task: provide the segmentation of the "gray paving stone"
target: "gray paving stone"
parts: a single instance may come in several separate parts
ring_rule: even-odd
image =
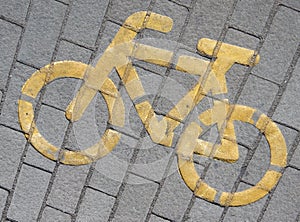
[[[188,217],[187,221],[191,222],[196,221],[218,221],[222,213],[223,209],[223,208],[217,205],[213,205],[206,201],[202,199],[198,198],[196,198],[195,202],[188,216]]]
[[[152,214],[150,218],[149,222],[165,222],[170,220],[161,219],[163,218],[157,216],[153,214]]]
[[[25,161],[27,163],[41,168],[49,171],[53,171],[53,170],[55,166],[55,162],[51,160],[46,157],[45,157],[34,148],[33,146],[29,145],[28,152],[27,150]]]
[[[69,104],[75,96],[78,89],[79,89],[82,82],[78,79],[70,78],[60,78],[62,79],[57,79],[47,84],[45,93],[42,99],[43,103],[52,106],[61,110],[65,110]]]
[[[2,1],[0,3],[0,14],[13,19],[19,22],[24,22],[26,15],[29,3],[29,0],[23,0],[17,1],[19,0],[16,0],[8,2]]]
[[[267,196],[255,202],[248,205],[237,207],[231,207],[229,208],[224,220],[226,222],[231,222],[240,221],[242,217],[243,218],[242,222],[243,221],[247,222],[256,221],[259,216],[261,210],[266,202]],[[251,188],[252,187],[244,183],[241,183],[239,186],[237,191],[240,191]]]
[[[297,167],[300,168],[300,146],[298,146],[295,151],[291,160],[289,164]]]
[[[0,79],[0,89],[4,89],[6,84],[9,73],[16,51],[16,49],[19,37],[21,32],[21,28],[12,24],[9,23],[3,20],[0,20],[0,27],[1,31],[0,38],[1,39],[0,46],[0,50],[6,53],[1,53],[0,56],[0,70],[1,74]]]
[[[256,184],[264,175],[268,169],[270,164],[270,151],[269,146],[265,138],[263,137],[256,150],[255,153],[252,158],[248,165],[245,173],[243,177],[243,180],[252,184]]]
[[[300,204],[299,198],[300,192],[299,188],[300,178],[300,174],[298,170],[291,168],[287,168],[283,175],[282,179],[280,181],[266,210],[262,221],[272,221],[276,222],[283,221],[296,221],[296,218],[299,212]]]
[[[250,1],[242,0],[237,2],[237,4],[234,12],[232,18],[231,22],[246,31],[254,32],[258,34],[261,34],[264,26],[266,22],[270,11],[273,4],[272,0],[263,1],[265,0],[260,0]]]
[[[230,192],[234,185],[240,173],[243,164],[246,158],[247,153],[247,149],[241,146],[239,146],[239,160],[234,163],[227,163],[222,161],[216,160],[214,160],[208,170],[204,179],[205,182],[212,187],[219,190],[219,191],[223,191]]]
[[[42,222],[55,222],[59,221],[66,222],[71,221],[71,216],[62,212],[57,210],[50,207],[46,207],[43,213],[43,215],[41,219]]]
[[[106,221],[109,217],[110,211],[114,203],[115,199],[115,198],[112,197],[97,191],[91,189],[87,189],[85,196],[79,210],[77,219],[76,221],[84,222],[89,221]]]
[[[7,195],[8,197],[8,192],[6,190],[0,189],[0,207],[1,213],[3,209],[4,209],[6,201]]]
[[[59,148],[62,144],[68,124],[68,122],[65,117],[63,112],[61,111],[45,105],[43,105],[40,110],[38,118],[36,122],[37,128],[38,128],[41,135],[49,142],[53,145]]]
[[[237,103],[243,105],[249,106],[258,110],[262,112],[267,113],[271,106],[279,87],[276,85],[272,83],[254,76],[250,75],[245,85],[239,98]]]
[[[138,148],[139,150],[136,161],[135,162],[132,168],[131,172],[135,172],[134,173],[139,175],[144,176],[155,181],[160,181],[162,178],[168,163],[174,150],[171,148],[160,145],[153,143],[149,135],[148,135],[142,139],[141,143]]]
[[[300,91],[298,84],[300,80],[300,63],[298,63],[293,73],[293,75],[289,82],[285,91],[274,114],[273,118],[281,122],[285,123],[298,129],[300,129],[300,114],[299,109],[300,103],[296,96],[294,95],[299,95]]]
[[[104,25],[105,25],[104,29],[101,33],[99,38],[99,47],[96,54],[96,58],[95,58],[94,62],[95,64],[97,60],[95,59],[99,59],[102,54],[111,42],[115,36],[116,34],[119,30],[121,26],[109,21],[106,21]]]
[[[276,82],[281,83],[296,51],[297,46],[299,41],[297,37],[300,32],[300,16],[297,12],[290,9],[281,6],[277,13],[271,26],[270,31],[260,51],[260,55],[261,59],[259,64],[253,69],[253,73]]]
[[[45,194],[51,175],[38,169],[28,166],[24,165],[21,171],[11,205],[8,212],[8,217],[14,219],[18,221],[32,221],[36,220],[43,202],[43,198]]]
[[[90,46],[94,46],[101,24],[108,2],[107,0],[103,1],[98,1],[90,0],[86,1],[82,0],[78,0],[73,3],[71,10],[70,15],[68,19],[64,34],[64,37],[71,39],[76,42],[86,44]]]
[[[129,175],[128,182],[122,195],[120,199],[119,205],[115,213],[113,221],[144,221],[146,217],[153,198],[155,194],[158,184],[149,181],[133,175]]]
[[[229,28],[228,32],[227,32],[225,37],[224,42],[227,43],[237,46],[245,48],[252,50],[255,50],[259,42],[259,39],[252,36],[244,33],[240,31]]]
[[[32,12],[30,17],[23,37],[23,41],[18,58],[23,61],[33,64],[38,67],[41,67],[49,63],[51,59],[53,51],[55,47],[57,39],[59,35],[60,29],[63,19],[66,8],[66,6],[61,3],[54,1],[45,1],[47,0],[37,1],[33,1]],[[51,8],[51,10],[48,9]]]
[[[183,28],[186,17],[187,17],[188,11],[185,7],[180,6],[170,1],[166,0],[161,0],[163,1],[157,1],[152,10],[154,12],[162,15],[167,16],[173,19],[173,26],[172,30],[168,33],[163,33],[152,30],[147,30],[143,33],[143,37],[147,38],[160,38],[160,39],[164,38],[175,41],[178,40],[180,34]]]
[[[268,144],[266,141],[265,137],[263,137],[254,155],[252,160],[251,160],[245,173],[244,178],[246,181],[251,183],[256,184],[264,174],[268,168],[270,163],[270,149]],[[278,125],[278,126],[281,131],[281,132],[285,139],[287,148],[287,152],[288,154],[290,150],[295,139],[297,135],[297,131],[291,129],[283,126],[282,125]],[[254,143],[255,136],[252,136]]]
[[[12,78],[9,87],[1,114],[0,118],[0,122],[6,125],[16,129],[20,130],[20,127],[18,117],[18,99],[20,98],[21,92],[22,87],[25,82],[30,76],[30,75],[36,71],[34,69],[24,65],[17,63],[15,68],[12,74]]]
[[[185,5],[186,6],[190,6],[190,5],[192,1],[190,0],[173,0],[174,2]]]
[[[167,179],[166,179],[164,184],[159,195],[156,203],[154,207],[153,212],[157,214],[165,217],[171,220],[177,221],[181,221],[184,213],[187,208],[190,201],[193,193],[185,184],[179,173],[177,165],[177,159],[175,158],[172,163],[171,172]],[[175,168],[178,170],[173,170]]]
[[[1,153],[0,160],[1,158],[0,165],[0,185],[6,188],[11,188],[17,169],[21,156],[23,150],[25,146],[26,141],[24,136],[20,133],[2,126],[0,126],[0,136],[1,140],[0,147]]]
[[[150,3],[150,0],[143,1],[137,0],[125,0],[127,1],[112,0],[111,2],[111,6],[108,11],[108,15],[113,18],[118,20],[122,23],[132,14],[139,11],[147,11],[148,8]]]
[[[205,38],[218,39],[219,36],[223,28],[226,18],[233,3],[232,0],[227,1],[223,1],[219,0],[215,1],[203,0],[205,1],[197,1],[189,22],[186,28],[183,39],[183,43],[195,49],[197,44],[200,38]]]
[[[68,42],[66,41],[61,41],[57,54],[56,59],[57,61],[68,60],[72,60],[82,62],[87,64],[91,55],[92,51],[76,45]]]
[[[283,0],[280,2],[286,5],[295,9],[300,10],[300,5],[299,1],[295,0]]]
[[[89,167],[89,165],[77,166],[61,165],[58,170],[57,174],[54,181],[52,189],[47,202],[50,205],[70,213],[74,212],[77,203],[87,175]]]
[[[92,187],[112,195],[117,195],[120,186],[122,182],[126,172],[129,162],[138,141],[126,135],[122,135],[119,143],[113,150],[113,151],[104,157],[98,160],[94,171],[89,184]]]

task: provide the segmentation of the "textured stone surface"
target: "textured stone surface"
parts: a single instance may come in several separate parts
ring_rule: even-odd
[[[262,112],[267,113],[271,106],[276,94],[278,90],[278,86],[270,82],[268,82],[255,76],[249,76],[249,77],[243,90],[239,98],[238,103],[244,105],[252,107]]]
[[[53,183],[53,186],[47,202],[50,205],[71,213],[74,211],[82,189],[86,178],[89,167],[89,165],[79,166],[73,166],[61,165],[58,170],[57,174]]]
[[[47,0],[38,1],[34,0],[32,8],[32,13],[29,19],[23,38],[23,42],[18,59],[33,64],[38,67],[42,67],[50,62],[55,45],[60,32],[61,23],[62,23],[66,7],[60,3],[53,1],[45,1]],[[51,8],[51,10],[48,9]]]
[[[71,221],[71,216],[62,212],[57,210],[50,207],[46,207],[43,213],[43,215],[41,219],[42,222],[53,222],[62,221],[67,222]]]
[[[10,207],[8,213],[8,217],[14,219],[18,221],[33,221],[37,219],[40,209],[48,184],[51,175],[48,173],[39,170],[29,166],[23,166],[21,170],[20,174],[13,199]]]
[[[0,4],[0,14],[13,19],[19,22],[23,23],[25,19],[27,10],[29,5],[30,0],[14,0],[9,2],[1,1]]]
[[[230,9],[233,3],[232,0],[227,1],[223,1],[219,0],[215,1],[203,0],[205,1],[197,1],[189,22],[186,28],[183,39],[183,43],[193,48],[195,48],[200,38],[207,38],[218,39],[219,36],[225,22]]]
[[[160,194],[154,207],[153,212],[157,214],[165,217],[171,220],[180,221],[182,218],[184,213],[187,208],[190,201],[192,197],[192,193],[189,189],[185,184],[178,172],[179,171],[171,171],[172,173],[168,176],[160,192]],[[177,161],[175,158],[173,161],[173,165],[177,165]],[[177,191],[180,190],[180,192]]]
[[[299,198],[300,192],[299,188],[300,178],[299,171],[295,169],[291,168],[287,168],[275,191],[273,196],[269,204],[265,213],[262,221],[296,221],[296,218],[299,212],[300,204]]]
[[[104,15],[108,2],[107,0],[103,1],[98,1],[90,0],[86,1],[84,0],[74,1],[72,6],[67,24],[65,29],[64,36],[65,37],[74,41],[80,43],[86,44],[90,46],[94,46]]]
[[[13,183],[13,181],[15,177],[21,156],[23,150],[26,142],[24,136],[20,133],[2,126],[0,126],[0,136],[1,140],[0,147],[1,153],[0,160],[1,158],[0,165],[0,185],[8,189],[10,189]]]
[[[0,27],[1,31],[0,36],[1,41],[0,44],[0,50],[6,53],[1,53],[0,56],[0,89],[4,89],[6,84],[9,73],[13,60],[18,42],[19,37],[21,32],[21,28],[2,20],[0,20]]]
[[[138,141],[134,139],[125,135],[122,135],[120,141],[113,151],[106,156],[98,160],[90,182],[90,186],[97,189],[112,195],[117,195],[120,186],[122,182],[126,172],[129,162]]]
[[[154,183],[139,177],[133,175],[129,175],[128,182],[122,195],[120,199],[119,206],[114,216],[114,221],[144,221],[153,198],[158,185]]]
[[[15,129],[21,130],[20,129],[20,127],[18,119],[18,99],[20,98],[21,94],[21,90],[23,85],[33,72],[37,71],[36,70],[27,66],[17,63],[14,70],[13,71],[8,91],[6,94],[6,96],[0,118],[0,122]]]
[[[231,22],[244,30],[252,32],[259,34],[261,34],[266,21],[267,21],[268,16],[270,11],[273,4],[273,0],[256,0],[252,1],[242,0],[238,2],[234,12]]]
[[[80,207],[79,214],[77,221],[83,222],[90,221],[105,221],[108,219],[110,210],[112,208],[115,198],[112,197],[97,191],[91,189],[87,189],[85,196],[82,203]]]
[[[299,13],[290,9],[284,7],[280,7],[278,11],[270,28],[270,32],[266,39],[260,52],[261,60],[259,65],[254,68],[253,73],[276,82],[281,83],[289,66],[294,55],[299,41],[298,40],[297,36],[299,36],[300,30]]]
[[[297,127],[295,128],[300,129],[300,114],[299,110],[300,102],[296,95],[300,94],[300,89],[298,84],[300,80],[300,63],[298,63],[293,73],[292,77],[288,83],[287,87],[274,114],[274,119],[289,125],[292,126]]]
[[[190,213],[189,213],[187,221],[191,222],[194,221],[218,221],[222,213],[223,209],[223,208],[216,205],[213,205],[208,202],[207,202],[204,200],[196,198],[196,199],[192,208],[191,209]]]

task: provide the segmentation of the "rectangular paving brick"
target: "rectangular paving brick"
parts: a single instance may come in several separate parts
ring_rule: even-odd
[[[36,150],[33,146],[29,145],[28,151],[27,151],[26,155],[25,162],[31,165],[33,165],[49,171],[53,171],[53,170],[55,166],[55,161],[53,161],[44,156]]]
[[[183,215],[186,210],[191,199],[193,193],[185,184],[179,173],[177,165],[177,160],[178,159],[174,158],[171,169],[170,168],[169,174],[162,188],[154,207],[153,212],[159,215],[169,219],[173,221],[181,221]]]
[[[1,114],[0,119],[1,123],[16,129],[20,130],[20,127],[18,117],[18,101],[21,95],[21,91],[22,87],[25,82],[36,70],[30,67],[23,65],[19,63],[16,63],[15,69],[13,71],[12,76],[9,87]]]
[[[189,22],[185,30],[183,41],[183,43],[195,49],[199,39],[202,38],[208,38],[217,39],[220,35],[224,25],[226,18],[233,3],[232,0],[227,1],[223,1],[219,0],[215,1],[203,0],[205,1],[197,1]]]
[[[297,167],[300,168],[300,146],[298,146],[295,151],[289,164]]]
[[[87,175],[89,167],[89,165],[77,166],[61,165],[58,170],[57,174],[54,181],[52,189],[47,202],[49,205],[70,213],[73,213],[75,209],[77,203]]]
[[[174,152],[173,148],[168,147],[164,147],[164,146],[153,143],[149,135],[147,134],[148,135],[141,139],[142,141],[139,145],[138,149],[139,149],[136,160],[131,170],[131,172],[135,172],[134,173],[156,181],[160,181],[163,177],[166,168],[170,158],[171,158],[172,152]]]
[[[6,188],[10,189],[12,185],[20,160],[22,152],[24,149],[26,141],[24,135],[18,132],[0,125],[0,136],[1,140],[0,147],[1,153],[0,160],[1,158],[0,165],[0,185]]]
[[[300,2],[296,0],[282,0],[281,3],[288,6],[298,10],[300,10]]]
[[[30,0],[13,0],[8,2],[2,1],[0,3],[0,14],[17,21],[23,23],[25,19],[29,4]]]
[[[260,55],[261,59],[259,64],[253,68],[253,73],[255,74],[274,81],[280,83],[282,82],[287,70],[296,51],[297,46],[299,42],[298,38],[300,31],[300,14],[293,10],[284,7],[280,7],[276,15],[270,28],[270,31],[260,51]]]
[[[32,221],[36,220],[43,202],[43,198],[45,194],[49,181],[51,175],[38,169],[29,166],[23,165],[20,175],[12,201],[11,205],[8,212],[8,217],[14,219],[18,221]]]
[[[109,217],[110,211],[114,203],[115,199],[115,198],[112,197],[97,191],[91,189],[87,189],[79,210],[77,220],[75,220],[79,222],[94,221],[106,221]]]
[[[276,94],[277,94],[279,87],[275,84],[255,76],[251,75],[247,80],[246,85],[245,85],[239,98],[237,103],[243,105],[249,106],[258,110],[262,112],[267,113],[271,106]]]
[[[43,222],[55,222],[62,221],[67,222],[71,221],[71,216],[60,211],[52,208],[50,207],[46,207],[43,213],[41,220]]]
[[[218,221],[222,213],[223,209],[223,208],[217,205],[213,205],[206,201],[202,199],[198,198],[197,197],[193,205],[188,216],[188,220],[186,220],[190,222],[197,221]]]
[[[179,37],[184,25],[185,20],[187,16],[188,12],[187,8],[178,5],[173,2],[166,0],[157,1],[153,8],[152,11],[161,15],[167,16],[171,18],[173,21],[173,26],[171,31],[167,33],[163,33],[152,30],[146,30],[144,34],[143,33],[144,37],[153,38],[160,38],[160,39],[164,38],[175,41],[178,40]]]
[[[80,61],[78,62],[88,63],[89,59],[91,55],[92,51],[90,50],[66,41],[61,41],[59,47],[58,52],[56,58],[57,61],[69,60]]]
[[[64,34],[64,38],[65,37],[79,43],[87,44],[89,46],[94,46],[101,24],[102,20],[103,19],[108,2],[107,0],[103,1],[85,0],[78,0],[73,3],[71,9],[68,19]]]
[[[0,189],[0,207],[1,213],[3,209],[4,209],[6,201],[6,199],[8,195],[8,191],[4,190],[5,189]]]
[[[150,218],[149,222],[165,222],[170,220],[166,220],[153,214],[152,214]]]
[[[64,112],[61,111],[49,106],[43,105],[40,110],[38,118],[36,122],[36,126],[38,127],[39,131],[44,138],[53,145],[57,147],[61,147],[62,144],[64,139],[65,134],[68,124],[68,122],[65,117]]]
[[[236,25],[246,31],[255,32],[253,33],[261,34],[264,26],[266,22],[274,1],[272,0],[258,0],[252,1],[242,0],[237,2],[237,4],[234,12],[232,17],[231,24]]]
[[[300,114],[299,110],[300,102],[296,95],[299,95],[300,91],[299,84],[298,84],[300,80],[300,64],[299,61],[295,69],[284,93],[280,101],[276,110],[275,111],[273,118],[278,121],[282,122],[298,129],[300,129]]]
[[[129,175],[128,183],[125,188],[124,192],[123,192],[116,212],[115,213],[113,221],[144,221],[146,217],[151,203],[156,191],[158,185],[152,182],[133,175]]]
[[[141,1],[139,0],[125,0],[127,1],[112,0],[111,2],[111,6],[108,11],[108,15],[113,18],[116,19],[122,23],[132,14],[139,11],[147,11],[148,8],[150,3],[150,0]]]
[[[299,188],[300,180],[300,171],[292,168],[287,168],[282,177],[279,183],[265,212],[262,221],[296,221],[296,218],[299,213],[300,205],[299,198],[300,192]]]
[[[236,207],[230,207],[227,212],[225,217],[224,221],[229,222],[231,222],[240,221],[242,217],[244,221],[256,221],[259,216],[261,210],[266,202],[267,196],[265,196],[265,197],[261,199],[254,203],[248,205]],[[253,187],[244,183],[240,183],[238,188],[237,192],[245,190],[250,188]]]
[[[128,167],[129,161],[137,144],[137,140],[125,135],[121,135],[120,141],[117,145],[112,151],[112,152],[97,161],[91,180],[89,184],[92,187],[102,191],[111,195],[117,195],[120,186],[122,182]]]
[[[33,3],[31,16],[30,17],[24,34],[23,41],[18,59],[33,64],[38,67],[42,67],[50,62],[56,43],[57,39],[59,35],[66,8],[66,6],[61,3],[51,0],[52,1],[42,0],[40,1],[34,0]],[[51,10],[48,9],[51,8]]]
[[[0,28],[1,32],[0,37],[1,40],[0,45],[0,51],[2,52],[6,52],[0,54],[0,74],[1,72],[0,81],[0,89],[4,89],[6,84],[9,73],[16,51],[16,49],[21,31],[21,28],[6,21],[2,20],[0,20]]]

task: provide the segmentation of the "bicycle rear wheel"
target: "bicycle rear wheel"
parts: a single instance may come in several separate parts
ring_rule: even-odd
[[[257,121],[254,121],[253,115],[257,111],[253,108],[240,105],[232,105],[232,112],[230,116],[230,121],[241,121],[255,126],[265,137],[269,145],[270,151],[270,164],[269,168],[262,178],[254,187],[238,192],[225,192],[215,189],[204,182],[198,174],[195,168],[193,160],[193,155],[198,144],[202,142],[198,139],[202,131],[201,127],[197,123],[193,122],[186,128],[179,141],[177,149],[178,161],[178,165],[180,173],[187,186],[193,191],[195,195],[208,201],[224,206],[240,206],[252,203],[264,197],[278,182],[281,176],[281,169],[286,166],[286,162],[287,154],[285,140],[276,124],[268,117],[264,114],[260,113]]]
[[[24,132],[25,136],[35,149],[49,159],[70,165],[81,165],[90,163],[106,155],[116,146],[120,139],[121,135],[119,132],[111,129],[106,129],[101,138],[96,144],[83,150],[77,151],[72,151],[60,148],[53,145],[44,138],[40,133],[35,123],[34,109],[33,104],[29,101],[36,99],[36,98],[43,87],[51,82],[61,78],[72,78],[83,79],[87,68],[92,69],[94,68],[82,63],[73,61],[62,61],[53,63],[46,66],[37,71],[27,80],[22,89],[23,98],[19,99],[19,120],[21,128]],[[106,103],[109,113],[109,122],[113,124],[118,123],[121,127],[124,122],[125,117],[124,110],[124,105],[116,87],[108,77],[99,91],[102,95]],[[26,102],[26,97],[31,99]]]

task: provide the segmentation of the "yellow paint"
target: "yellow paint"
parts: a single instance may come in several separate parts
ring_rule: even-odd
[[[74,122],[80,119],[97,92],[102,94],[106,102],[109,113],[109,123],[115,126],[124,126],[125,110],[121,96],[113,82],[107,77],[114,68],[120,77],[130,97],[133,101],[145,95],[145,90],[135,68],[130,61],[133,58],[165,67],[170,67],[174,52],[138,43],[133,41],[138,32],[146,28],[162,32],[169,32],[172,28],[173,23],[171,18],[154,13],[149,13],[142,11],[130,15],[94,67],[74,61],[67,61],[51,63],[35,73],[27,80],[22,89],[23,94],[35,99],[44,86],[59,78],[71,78],[84,79],[83,84],[67,108],[65,114],[67,119]],[[232,193],[218,191],[201,180],[195,168],[193,161],[193,155],[198,154],[230,163],[237,161],[239,157],[238,147],[234,127],[234,121],[241,121],[253,125],[263,133],[269,144],[271,152],[271,165],[285,167],[287,155],[285,141],[279,129],[273,121],[264,114],[260,116],[256,124],[252,118],[256,110],[246,106],[228,104],[227,100],[222,101],[214,101],[214,107],[198,115],[198,119],[206,126],[217,124],[220,137],[220,144],[215,144],[199,139],[203,129],[194,121],[187,126],[178,143],[176,150],[178,157],[178,165],[180,173],[187,186],[199,197],[212,202],[216,201],[222,206],[237,206],[249,204],[265,196],[276,184],[281,176],[279,172],[268,170],[264,176],[254,187],[240,192]],[[171,147],[173,141],[174,131],[193,109],[208,93],[217,94],[227,93],[225,74],[236,63],[248,66],[255,66],[259,61],[259,57],[255,51],[205,38],[199,40],[197,48],[202,54],[214,57],[214,62],[210,63],[201,59],[184,55],[180,56],[175,64],[176,69],[185,73],[200,76],[196,85],[159,121],[150,102],[146,100],[135,105],[136,110],[152,140],[156,143]],[[87,149],[79,151],[69,151],[54,146],[50,143],[39,133],[34,120],[34,108],[30,102],[23,100],[19,100],[19,120],[26,137],[37,150],[49,159],[58,160],[64,164],[77,165],[88,164],[108,154],[119,142],[121,134],[108,128],[97,143]],[[220,200],[215,200],[217,192],[221,192]]]

